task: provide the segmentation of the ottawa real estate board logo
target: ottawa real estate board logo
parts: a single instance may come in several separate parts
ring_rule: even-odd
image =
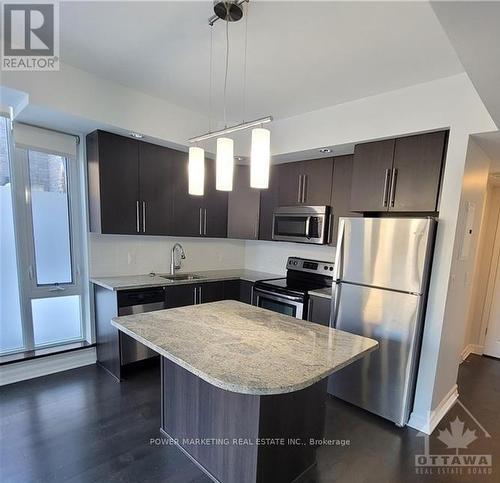
[[[2,59],[1,68],[5,71],[54,71],[59,70],[59,3],[2,3]]]
[[[423,433],[418,434],[423,440],[424,444],[423,453],[415,455],[415,472],[419,475],[461,476],[477,477],[479,481],[493,474],[492,450],[493,438],[473,415],[461,402],[457,401],[447,414],[444,419],[430,436]]]

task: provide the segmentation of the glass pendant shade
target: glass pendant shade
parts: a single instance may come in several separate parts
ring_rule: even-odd
[[[220,191],[232,191],[233,181],[234,157],[234,149],[233,140],[229,138],[217,138],[216,163],[216,189]]]
[[[204,149],[197,147],[189,147],[189,154],[188,171],[189,181],[189,186],[188,190],[190,195],[195,195],[202,196],[204,192],[205,162],[204,161]]]
[[[251,158],[250,181],[250,185],[252,188],[267,189],[269,184],[270,152],[270,131],[263,128],[256,128],[252,130],[251,147]]]

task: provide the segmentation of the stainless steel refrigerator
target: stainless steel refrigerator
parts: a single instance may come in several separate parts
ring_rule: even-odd
[[[332,296],[331,327],[375,339],[379,342],[379,349],[332,375],[328,383],[329,393],[362,408],[393,421],[400,426],[405,426],[412,408],[421,337],[436,225],[436,221],[429,218],[340,218]]]

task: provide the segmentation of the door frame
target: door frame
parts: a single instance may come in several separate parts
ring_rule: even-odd
[[[479,344],[483,352],[485,347],[487,331],[490,322],[491,310],[493,303],[493,299],[496,282],[496,277],[498,266],[500,262],[500,208],[497,213],[494,244],[492,252],[485,299],[481,315],[480,339]]]

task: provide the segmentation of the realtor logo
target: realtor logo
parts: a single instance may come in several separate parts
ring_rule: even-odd
[[[59,12],[57,3],[3,3],[3,37],[2,70],[44,71],[49,70],[59,70]]]
[[[493,474],[493,464],[491,451],[492,438],[488,432],[461,402],[457,400],[457,404],[451,409],[437,429],[430,436],[422,433],[417,434],[424,439],[424,450],[422,454],[415,455],[415,466],[416,474],[423,475],[462,475],[484,477]]]

